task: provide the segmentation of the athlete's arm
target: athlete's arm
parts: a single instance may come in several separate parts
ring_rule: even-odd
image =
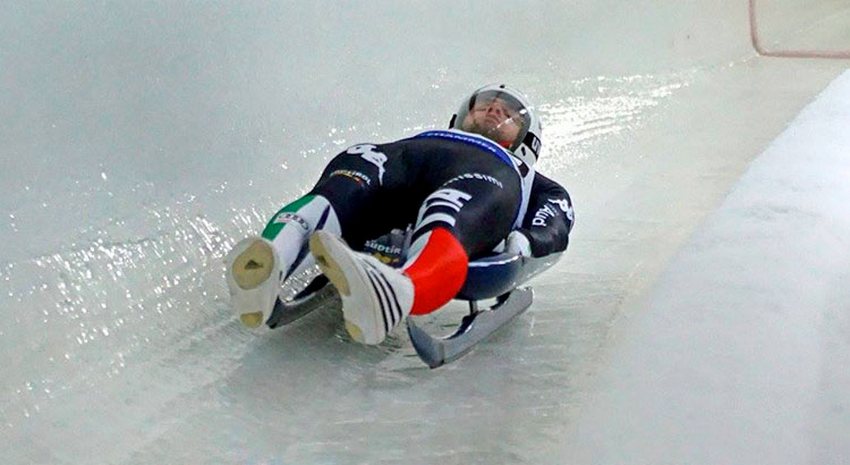
[[[519,231],[528,239],[532,256],[541,257],[551,254],[565,251],[569,242],[569,235],[574,223],[574,215],[571,199],[565,188],[556,182],[538,173],[535,173],[528,209]]]

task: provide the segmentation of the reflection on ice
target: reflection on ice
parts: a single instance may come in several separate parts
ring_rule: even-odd
[[[648,111],[662,104],[677,91],[688,86],[696,71],[662,75],[638,75],[619,78],[602,76],[575,81],[572,87],[562,91],[568,96],[539,106],[545,140],[541,157],[543,169],[555,169],[565,167],[592,154],[586,146],[605,138],[616,135],[627,130],[636,130],[641,126]],[[558,154],[551,158],[549,154]]]

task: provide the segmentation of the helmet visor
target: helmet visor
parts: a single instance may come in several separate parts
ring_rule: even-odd
[[[482,135],[496,142],[505,148],[512,151],[518,148],[525,136],[530,125],[530,116],[529,111],[523,103],[509,93],[501,90],[486,90],[475,94],[470,98],[467,105],[460,109],[456,125],[461,130]]]

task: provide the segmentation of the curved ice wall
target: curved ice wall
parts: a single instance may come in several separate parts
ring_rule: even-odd
[[[602,303],[619,309],[634,270],[659,269],[661,262],[635,269],[640,250],[625,239],[652,238],[655,230],[688,232],[694,223],[630,222],[630,237],[600,213],[629,220],[663,195],[656,173],[646,182],[648,165],[686,171],[663,155],[680,152],[647,141],[671,141],[685,153],[696,153],[707,144],[678,142],[676,134],[718,130],[710,121],[687,121],[691,115],[718,110],[700,99],[696,109],[674,103],[708,87],[719,69],[734,65],[738,74],[721,76],[719,87],[764,96],[758,75],[776,72],[753,61],[745,1],[661,2],[582,2],[534,1],[510,4],[483,2],[279,2],[240,4],[157,2],[12,2],[0,16],[0,318],[0,365],[0,432],[9,463],[233,463],[253,457],[282,457],[304,463],[406,459],[407,463],[479,459],[520,461],[557,451],[561,430],[582,398],[579,380],[604,346],[610,321],[593,313]],[[554,177],[569,181],[584,214],[568,270],[541,278],[537,317],[496,342],[501,350],[481,350],[463,369],[436,373],[387,370],[381,363],[396,356],[404,342],[371,351],[345,344],[335,315],[326,314],[282,337],[256,336],[237,327],[227,308],[220,258],[237,239],[257,231],[276,208],[308,188],[329,156],[353,142],[387,140],[445,123],[462,96],[477,84],[504,79],[527,91],[539,105],[549,132],[542,165]],[[724,126],[725,149],[766,143],[796,104],[759,106],[741,96],[733,112],[773,122],[742,137]],[[769,95],[807,96],[834,68],[812,64],[817,78],[800,69],[792,91],[773,84]],[[389,433],[424,425],[444,429],[420,439],[423,452],[411,457],[407,439]],[[373,420],[338,404],[340,391],[355,405],[368,404]],[[793,15],[775,15],[769,27],[782,31]],[[383,456],[372,454],[368,438],[383,438]],[[364,440],[351,439],[347,425],[360,422]],[[706,201],[691,204],[694,219],[714,204]],[[571,282],[570,301],[551,290]],[[565,343],[553,329],[577,327]],[[665,128],[649,130],[658,118]]]

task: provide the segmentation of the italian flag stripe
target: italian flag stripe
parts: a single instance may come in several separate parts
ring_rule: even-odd
[[[298,211],[303,207],[312,201],[316,197],[313,195],[306,195],[285,206],[274,215],[268,223],[262,233],[262,237],[270,240],[274,240],[286,224],[278,221],[279,216],[284,213],[294,213]]]

